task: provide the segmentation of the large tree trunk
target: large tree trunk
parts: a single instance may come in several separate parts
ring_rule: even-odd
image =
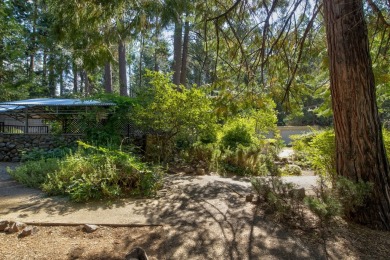
[[[187,20],[185,23],[184,33],[183,44],[182,60],[180,78],[180,84],[186,86],[187,74],[187,66],[188,54],[189,36],[190,26],[189,28],[189,23]]]
[[[120,40],[118,46],[118,52],[119,58],[118,56],[119,64],[119,76],[120,94],[122,96],[128,96],[127,85],[126,63],[126,53],[125,46],[122,40]]]
[[[178,19],[175,23],[174,38],[174,47],[173,68],[173,72],[174,70],[173,79],[173,83],[177,85],[181,84],[180,83],[181,66],[182,60],[181,54],[182,52],[182,25],[179,17]]]
[[[336,138],[336,166],[338,175],[346,177],[356,182],[360,180],[374,184],[373,192],[363,208],[357,212],[348,212],[347,217],[356,222],[378,228],[390,230],[390,172],[382,137],[381,126],[377,110],[374,78],[369,50],[367,31],[363,10],[362,0],[324,0],[324,13],[326,24],[328,51],[330,66],[332,105],[334,114],[334,123]]]
[[[111,93],[113,92],[112,87],[112,73],[111,64],[110,62],[106,62],[104,70],[104,82],[105,92],[107,93]]]

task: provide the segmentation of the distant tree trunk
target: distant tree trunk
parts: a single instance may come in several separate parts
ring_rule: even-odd
[[[32,29],[33,29],[31,37],[30,48],[30,58],[29,71],[29,75],[32,76],[34,75],[34,66],[36,47],[36,36],[37,18],[38,5],[37,0],[33,0],[34,8],[33,12]]]
[[[352,220],[359,223],[382,229],[390,230],[390,172],[382,137],[381,126],[377,109],[374,77],[368,43],[367,28],[364,17],[362,0],[324,0],[324,13],[326,26],[331,84],[332,105],[334,114],[334,125],[336,137],[336,163],[337,173],[354,181],[361,181],[370,182],[374,184],[373,192],[363,208],[357,212],[349,212],[348,217]]]
[[[5,73],[4,68],[4,43],[2,38],[0,38],[0,85],[4,80],[4,76],[5,78],[4,71]]]
[[[130,61],[128,63],[128,70],[129,86],[129,96],[132,97],[133,97],[134,93],[134,92],[131,79],[132,75],[132,68],[131,64],[132,65]]]
[[[42,86],[45,87],[46,87],[47,83],[47,55],[48,57],[47,53],[47,49],[45,48],[43,52],[43,63],[42,80]]]
[[[61,71],[60,74],[60,96],[63,96],[64,94],[64,84],[63,73],[65,72]]]
[[[141,35],[141,40],[140,51],[139,62],[139,66],[138,83],[138,84],[139,89],[142,85],[142,62],[144,54],[144,38],[142,34]]]
[[[51,97],[54,97],[56,94],[56,88],[55,75],[54,66],[53,55],[52,53],[49,57],[49,63],[48,61],[49,71],[48,81],[49,83],[49,92]]]
[[[123,96],[128,96],[127,83],[126,63],[126,53],[125,46],[122,40],[120,40],[118,46],[118,52],[119,58],[118,56],[119,64],[119,77],[120,95]]]
[[[158,56],[158,47],[160,31],[159,25],[159,21],[158,16],[156,16],[155,21],[156,26],[155,30],[154,41],[154,52],[153,56],[154,60],[154,71],[159,71]]]
[[[91,93],[91,88],[90,81],[88,75],[86,71],[85,70],[83,74],[84,82],[84,96],[89,96]]]
[[[111,64],[110,62],[106,62],[104,72],[104,82],[105,92],[107,93],[111,93],[113,92],[112,87],[112,75]]]
[[[82,86],[86,85],[85,84],[84,73],[83,71],[79,71],[80,81],[80,85],[79,92],[82,93],[84,92],[82,91],[86,88]]]
[[[174,47],[173,68],[173,72],[174,70],[173,79],[173,83],[177,85],[181,84],[180,83],[180,79],[181,67],[182,59],[181,55],[182,51],[182,25],[179,17],[178,19],[175,23],[174,38]]]
[[[180,84],[186,86],[187,74],[187,66],[188,54],[189,36],[190,26],[189,28],[189,23],[187,20],[185,23],[184,34],[183,45],[182,60],[180,78]]]
[[[74,94],[78,92],[78,71],[76,63],[73,63],[73,92]]]

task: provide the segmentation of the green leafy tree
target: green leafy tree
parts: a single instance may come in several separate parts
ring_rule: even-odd
[[[135,117],[139,125],[145,129],[155,133],[163,138],[162,145],[166,147],[173,144],[175,138],[182,134],[191,137],[195,140],[203,133],[208,131],[212,128],[216,121],[213,111],[212,103],[203,90],[196,88],[187,89],[180,85],[180,91],[177,91],[177,86],[170,81],[169,74],[149,71],[147,75],[150,79],[150,87],[144,94],[140,96],[141,101],[139,105],[135,107]],[[164,147],[161,152],[165,151]]]

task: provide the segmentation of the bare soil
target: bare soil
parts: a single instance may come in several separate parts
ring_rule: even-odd
[[[146,250],[150,259],[184,259],[175,255],[175,251],[195,249],[191,247],[180,248],[182,241],[174,244],[175,239],[171,236],[172,232],[178,235],[187,231],[185,230],[176,230],[172,227],[167,226],[161,227],[100,227],[95,233],[86,233],[74,226],[53,226],[51,227],[38,227],[38,232],[28,237],[18,239],[17,234],[10,234],[0,233],[0,259],[107,259],[122,259],[133,248],[140,246]],[[384,232],[372,230],[356,225],[350,225],[340,220],[323,232],[317,229],[306,231],[299,229],[292,229],[286,226],[281,227],[286,231],[283,233],[299,237],[298,242],[302,243],[311,250],[323,250],[326,254],[310,255],[301,255],[301,259],[389,259],[390,253],[390,239],[389,232]],[[253,257],[246,256],[242,258],[238,256],[226,257],[217,257],[203,253],[208,252],[213,246],[212,241],[192,241],[187,242],[198,244],[199,255],[195,252],[187,252],[191,257],[187,259],[257,259],[261,258],[262,254],[254,254]],[[269,252],[263,255],[265,259],[297,259],[291,255],[287,252],[294,250],[289,243],[284,243],[285,248]],[[274,236],[264,237],[264,239],[259,246],[265,246],[277,243]],[[249,245],[243,245],[238,241],[237,246],[247,247]]]

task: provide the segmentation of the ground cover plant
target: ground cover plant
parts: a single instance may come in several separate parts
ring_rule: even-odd
[[[71,200],[79,202],[84,201],[102,199],[111,199],[126,196],[149,196],[155,193],[160,186],[162,175],[159,169],[155,167],[151,167],[141,161],[134,155],[127,153],[102,147],[97,147],[79,141],[79,148],[74,152],[69,154],[62,158],[44,158],[37,160],[27,161],[23,164],[14,170],[9,170],[10,174],[17,180],[31,187],[39,188],[51,195],[64,195],[69,196]]]

